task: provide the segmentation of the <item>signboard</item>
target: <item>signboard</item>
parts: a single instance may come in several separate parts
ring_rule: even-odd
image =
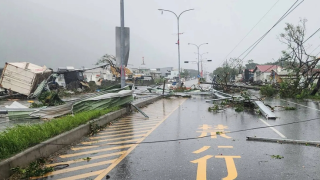
[[[124,27],[124,42],[125,40],[124,51],[125,51],[124,56],[125,66],[127,66],[129,57],[130,45],[130,28],[126,27]],[[120,27],[116,27],[116,66],[120,67],[121,65],[121,58],[120,49],[121,41],[120,43],[121,32]]]

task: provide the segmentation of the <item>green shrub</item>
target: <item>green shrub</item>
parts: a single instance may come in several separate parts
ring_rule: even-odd
[[[110,109],[100,110],[86,111],[75,114],[74,116],[70,115],[48,121],[41,124],[33,124],[19,125],[9,128],[3,132],[0,133],[0,160],[7,158],[28,148],[35,145],[40,143],[48,139],[86,123],[91,120],[99,117],[110,112],[114,111],[119,109],[119,107],[109,108]]]
[[[244,111],[244,107],[242,106],[237,106],[235,109],[236,112],[240,112]]]
[[[261,94],[269,97],[274,95],[275,93],[276,95],[276,91],[274,87],[271,86],[273,85],[264,85],[266,86],[262,86],[260,90],[260,92]]]
[[[296,110],[296,108],[294,107],[285,107],[285,110]]]

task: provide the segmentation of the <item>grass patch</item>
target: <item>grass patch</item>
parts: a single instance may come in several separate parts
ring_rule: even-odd
[[[173,92],[188,92],[192,90],[188,88],[188,89],[185,87],[178,87],[174,89]]]
[[[296,108],[294,107],[285,107],[285,110],[296,110]]]
[[[0,133],[0,160],[2,160],[20,152],[26,149],[42,142],[48,139],[86,123],[91,120],[99,117],[113,111],[120,109],[119,107],[109,108],[110,109],[100,110],[86,111],[78,113],[74,116],[70,115],[59,118],[40,124],[34,124],[18,125],[8,129]]]
[[[284,157],[280,155],[271,155],[272,158],[277,159],[283,159]]]

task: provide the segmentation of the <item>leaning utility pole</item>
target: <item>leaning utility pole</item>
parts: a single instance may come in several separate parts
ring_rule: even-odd
[[[124,0],[120,0],[120,4],[121,18],[121,26],[120,33],[121,31],[120,40],[120,45],[121,63],[120,67],[121,77],[121,88],[125,87],[125,72],[124,65],[125,67],[124,52],[125,41],[124,34]]]

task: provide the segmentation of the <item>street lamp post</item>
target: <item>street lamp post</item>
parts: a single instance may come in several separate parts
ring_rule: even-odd
[[[202,71],[203,73],[203,67],[202,63],[203,57],[201,57],[205,54],[208,54],[208,52],[207,52],[200,54],[201,60],[201,74],[200,72],[202,78],[203,76]],[[196,54],[197,54],[197,53],[196,52]]]
[[[178,84],[180,84],[180,39],[179,24],[180,16],[184,13],[188,11],[195,10],[193,9],[189,9],[182,12],[178,15],[174,12],[169,10],[162,9],[158,9],[158,10],[163,12],[164,11],[170,12],[174,14],[176,16],[177,20],[178,37],[178,43],[177,41],[178,47],[178,78],[179,76]]]
[[[199,50],[202,45],[208,44],[209,43],[205,43],[198,45],[190,43],[187,44],[189,45],[193,45],[197,47],[198,53],[198,83],[200,83],[199,76],[199,62],[200,56],[199,58],[200,54]]]
[[[199,61],[198,62],[197,61],[184,61],[184,63],[189,63],[190,62],[196,63],[198,66],[199,67]],[[212,62],[211,58],[210,60],[207,60],[207,62]],[[201,64],[202,64],[203,60],[201,60]],[[200,82],[200,81],[198,83]],[[198,80],[199,80],[199,79]]]

